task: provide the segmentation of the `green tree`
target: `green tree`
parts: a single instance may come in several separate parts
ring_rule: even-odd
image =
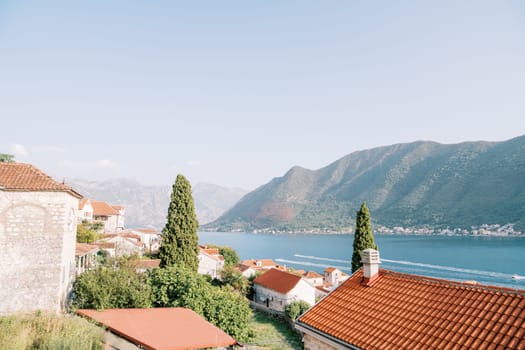
[[[222,284],[230,286],[235,290],[239,292],[244,295],[248,294],[250,290],[250,282],[248,278],[244,277],[240,271],[236,269],[233,265],[226,265],[221,271],[221,280]]]
[[[8,163],[10,162],[14,162],[14,156],[10,154],[6,154],[0,153],[0,163],[4,163],[4,162]]]
[[[167,218],[167,222],[163,230],[162,243],[160,248],[159,255],[161,260],[160,267],[167,267],[176,265],[190,269],[192,271],[196,272],[198,268],[198,238],[197,233],[198,225],[190,183],[184,176],[179,174],[173,186]]]
[[[371,223],[369,210],[365,202],[363,202],[360,209],[357,213],[356,218],[356,222],[355,226],[353,247],[352,264],[352,272],[356,271],[362,266],[360,253],[364,250],[368,248],[378,249],[374,239]]]
[[[151,295],[151,288],[147,280],[147,276],[136,272],[130,269],[117,269],[102,267],[95,270],[85,272],[77,278],[73,286],[73,307],[78,308],[93,308],[98,310],[109,308],[144,308],[151,307],[152,302]]]
[[[288,317],[293,321],[311,307],[311,305],[305,301],[299,300],[300,301],[295,301],[285,307],[285,312]]]
[[[101,235],[100,231],[104,224],[100,222],[91,223],[83,219],[83,222],[77,225],[77,230],[76,241],[79,243],[92,243],[101,238]]]
[[[238,255],[236,251],[232,248],[227,246],[222,246],[211,244],[207,244],[207,246],[211,248],[215,248],[219,249],[219,254],[220,254],[224,257],[225,265],[225,266],[234,265],[238,264],[240,260]]]
[[[176,306],[189,308],[202,316],[207,320],[240,341],[248,341],[252,335],[249,325],[249,321],[252,315],[248,302],[242,295],[226,287],[215,287],[203,276],[184,268],[173,266],[171,267],[155,269],[149,272],[149,281],[152,290],[154,307],[171,307]]]

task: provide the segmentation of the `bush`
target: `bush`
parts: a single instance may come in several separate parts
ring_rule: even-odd
[[[20,350],[31,349],[47,349],[52,350],[57,349],[70,350],[97,350],[102,349],[102,340],[103,330],[100,328],[79,317],[73,316],[61,316],[39,313],[33,315],[0,317],[0,349]]]
[[[72,306],[76,308],[89,309],[95,309],[99,310],[109,308],[142,308],[151,306],[151,290],[150,286],[147,282],[147,276],[138,273],[130,269],[115,269],[106,267],[102,267],[92,271],[87,271],[77,278],[73,286],[73,301]]]
[[[243,276],[241,272],[237,270],[234,266],[229,265],[224,267],[221,271],[221,281],[222,285],[230,286],[235,290],[239,292],[244,295],[248,295],[250,291],[250,282],[247,278]]]
[[[252,314],[247,300],[241,295],[232,290],[225,287],[220,288],[212,286],[208,280],[203,276],[182,268],[174,267],[155,269],[149,272],[149,281],[153,295],[154,307],[171,307],[176,306],[189,308],[201,315],[207,320],[238,340],[243,342],[249,340],[252,334],[248,324]]]
[[[285,312],[288,317],[292,320],[294,320],[303,313],[310,308],[310,304],[304,301],[295,301],[285,307]]]

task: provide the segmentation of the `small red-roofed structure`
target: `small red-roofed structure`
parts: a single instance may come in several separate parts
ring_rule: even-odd
[[[122,344],[124,339],[130,348],[130,343],[144,349],[153,350],[173,350],[196,349],[226,347],[238,344],[236,340],[215,326],[205,320],[192,310],[184,308],[149,308],[147,309],[109,309],[101,311],[81,309],[75,312],[80,315],[93,320],[108,330],[104,341],[109,345],[118,348],[116,344]]]

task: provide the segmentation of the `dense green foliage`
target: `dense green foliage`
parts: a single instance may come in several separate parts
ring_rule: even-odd
[[[247,278],[243,276],[241,272],[232,265],[226,265],[221,271],[221,282],[223,285],[227,285],[244,295],[248,295],[250,292],[251,283]]]
[[[79,224],[77,226],[77,230],[76,241],[79,243],[92,243],[101,238],[103,236],[100,232],[104,225],[102,222],[95,222],[91,223],[85,220],[84,220]]]
[[[0,349],[19,350],[53,350],[57,349],[68,350],[97,350],[102,349],[102,342],[103,330],[84,319],[74,316],[62,316],[40,313],[36,313],[31,315],[19,315],[0,317]]]
[[[91,309],[124,308],[142,308],[151,306],[151,288],[147,281],[146,275],[138,273],[131,269],[122,268],[116,269],[106,267],[102,267],[95,270],[85,272],[77,278],[73,286],[73,307],[82,309],[86,308]]]
[[[401,226],[407,227],[430,226],[440,228],[467,228],[484,224],[500,224],[515,223],[517,229],[525,230],[525,153],[525,135],[503,142],[472,142],[450,145],[439,144],[434,142],[418,142],[381,147],[352,153],[323,168],[314,171],[298,167],[294,167],[282,177],[277,178],[244,196],[238,203],[220,218],[203,228],[213,230],[244,230],[267,229],[294,230],[350,230],[355,223],[351,208],[357,207],[366,199],[370,209],[374,212],[374,223],[390,227]]]
[[[311,306],[310,304],[304,301],[294,301],[285,307],[285,312],[288,317],[292,320],[294,320],[309,309]]]
[[[219,249],[219,253],[224,257],[225,265],[225,266],[238,264],[240,260],[238,255],[236,251],[232,248],[227,246],[221,246],[213,244],[207,244],[208,247],[213,248],[217,248]]]
[[[169,307],[176,306],[190,308],[224,331],[240,341],[247,341],[253,335],[248,325],[252,314],[247,300],[240,294],[228,288],[212,286],[205,276],[199,275],[187,269],[174,266],[166,268],[152,270],[149,275],[149,281],[153,293],[154,307]]]
[[[356,224],[354,234],[353,250],[352,261],[352,272],[354,272],[362,266],[361,259],[360,255],[363,250],[369,248],[378,249],[374,239],[371,222],[369,210],[365,202],[363,202],[360,209],[357,213],[356,218]]]
[[[10,162],[14,162],[14,156],[10,154],[6,154],[0,153],[0,163],[6,162],[6,163]]]
[[[162,243],[159,254],[161,260],[160,267],[167,267],[176,265],[187,268],[195,272],[198,270],[198,241],[197,230],[199,225],[196,216],[194,203],[191,190],[191,186],[189,182],[184,176],[179,174],[174,184],[167,216],[167,222],[163,230]]]

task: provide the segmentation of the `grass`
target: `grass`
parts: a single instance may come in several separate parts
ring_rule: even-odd
[[[255,345],[256,348],[263,349],[287,350],[296,349],[303,349],[303,344],[300,337],[291,327],[289,323],[280,319],[271,317],[262,313],[254,311],[254,315],[250,324],[250,325],[256,335],[249,345]]]
[[[103,330],[100,328],[79,317],[70,315],[62,316],[37,312],[30,315],[17,315],[0,317],[0,349],[7,350],[49,350],[53,349],[70,350],[97,350],[102,349],[102,338]]]

